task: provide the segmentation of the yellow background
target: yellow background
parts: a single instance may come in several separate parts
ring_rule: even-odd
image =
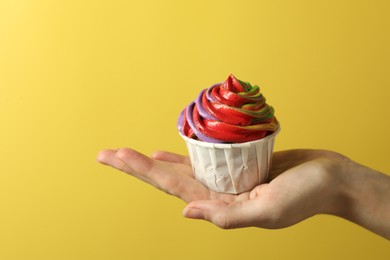
[[[0,0],[0,259],[324,259],[388,259],[390,254],[388,241],[354,224],[332,216],[317,216],[289,228],[280,230],[267,230],[252,228],[228,231],[219,229],[206,222],[184,219],[181,214],[184,203],[116,170],[100,165],[95,161],[96,154],[103,148],[132,147],[148,155],[157,148],[186,154],[185,146],[176,131],[176,119],[181,109],[195,97],[200,90],[224,79],[231,73],[243,80],[260,85],[269,103],[275,107],[282,129],[276,144],[276,150],[295,148],[324,148],[338,151],[364,164],[390,174],[389,146],[390,50],[390,30],[389,1],[302,1],[212,1],[208,0],[188,1],[37,1]]]

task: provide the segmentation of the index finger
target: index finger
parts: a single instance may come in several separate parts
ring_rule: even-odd
[[[140,153],[134,150],[126,148],[122,148],[117,150],[103,150],[98,156],[98,161],[106,165],[108,165],[125,172],[139,179],[144,181],[165,192],[180,198],[188,202],[197,199],[206,199],[209,195],[210,191],[202,184],[194,179],[192,176],[192,168],[186,164],[177,163],[155,160]]]

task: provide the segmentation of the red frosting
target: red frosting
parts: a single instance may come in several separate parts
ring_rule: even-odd
[[[273,108],[268,105],[258,86],[253,86],[248,83],[243,82],[230,75],[225,82],[213,86],[201,92],[196,101],[185,108],[179,118],[178,125],[180,132],[188,137],[208,142],[239,143],[251,141],[263,138],[264,136],[277,130],[278,124],[274,114]]]

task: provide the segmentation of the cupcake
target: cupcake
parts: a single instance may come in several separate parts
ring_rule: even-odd
[[[217,192],[236,194],[251,190],[256,186],[267,181],[271,162],[275,137],[281,129],[275,116],[273,107],[268,105],[258,86],[239,80],[231,74],[224,82],[215,84],[208,88],[201,91],[197,98],[181,111],[177,125],[180,134],[186,143],[195,177],[197,179],[209,188]]]

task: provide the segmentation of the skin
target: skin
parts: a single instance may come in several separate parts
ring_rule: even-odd
[[[263,228],[274,229],[288,227],[317,214],[332,214],[349,220],[390,240],[390,177],[386,175],[361,165],[340,154],[331,151],[319,150],[290,150],[273,153],[273,165],[270,171],[270,179],[268,183],[256,186],[253,190],[236,195],[218,193],[210,190],[194,178],[189,158],[184,156],[168,152],[158,151],[149,157],[129,148],[122,148],[115,150],[106,149],[100,152],[97,159],[100,163],[113,167],[146,182],[163,191],[179,198],[188,203],[183,212],[184,217],[195,219],[202,219],[210,222],[223,229],[227,229],[253,226]]]

